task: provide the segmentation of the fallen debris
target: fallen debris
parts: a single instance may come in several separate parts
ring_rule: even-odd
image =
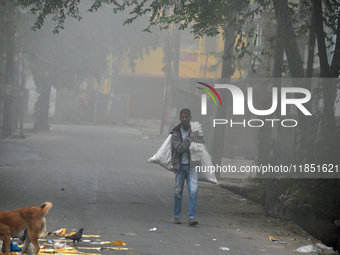
[[[103,244],[114,245],[124,245],[124,246],[127,244],[120,240],[116,240],[112,242],[103,242]]]
[[[120,235],[133,236],[137,236],[137,234],[130,232],[126,232],[128,233],[123,233]]]
[[[287,242],[281,241],[276,239],[272,236],[269,236],[270,241],[272,241],[276,243],[283,244],[287,244]]]
[[[221,246],[219,249],[222,250],[226,251],[230,251],[230,249],[226,247]]]
[[[75,237],[81,237],[97,238],[101,236],[97,235],[83,235],[73,236],[78,234],[81,229],[76,233],[71,236],[72,232],[66,235],[66,227],[58,230],[53,233],[49,232],[52,236],[58,236],[61,238],[49,239],[37,239],[40,243],[40,249],[39,255],[56,255],[54,254],[63,255],[101,255],[98,253],[85,253],[77,250],[73,247],[70,246],[70,242],[72,242]],[[131,248],[120,247],[122,246],[126,246],[126,243],[120,240],[108,241],[102,241],[98,238],[96,241],[92,241],[92,239],[86,239],[81,241],[86,245],[84,246],[79,246],[79,242],[77,249],[90,250],[98,251],[107,250],[128,250]],[[87,247],[87,245],[92,244],[98,245],[98,247]],[[127,232],[129,233],[124,233],[124,235],[136,235],[135,233]],[[112,247],[108,245],[113,245],[119,247]],[[19,255],[14,253],[10,255]],[[72,239],[68,241],[66,238]],[[41,245],[42,241],[44,245]]]
[[[98,235],[83,235],[83,237],[87,237],[87,238],[91,237],[95,237],[99,238],[102,236]]]
[[[319,249],[314,246],[310,244],[311,245],[303,246],[301,247],[294,251],[297,251],[295,252],[308,253],[314,252],[316,253],[321,252],[321,249]]]
[[[321,243],[316,243],[317,246],[322,249],[327,250],[333,250],[333,248],[331,247],[329,247]]]

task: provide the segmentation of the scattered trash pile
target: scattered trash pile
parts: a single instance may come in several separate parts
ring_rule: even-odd
[[[321,243],[315,243],[315,247],[311,244],[304,246],[299,247],[298,249],[294,250],[295,252],[306,253],[312,253],[325,254],[322,252],[327,251],[333,251],[333,249],[332,247],[328,247],[325,245]],[[287,242],[278,240],[273,237],[274,236],[269,236],[269,240],[280,244],[287,244]]]
[[[331,251],[333,251],[333,248],[325,246],[324,244],[320,243],[316,243],[316,246],[314,246],[310,244],[305,246],[300,247],[294,251],[304,253],[316,253],[321,254],[319,253],[325,254],[322,252],[326,250]]]
[[[40,250],[38,255],[102,255],[95,252],[107,250],[115,250],[124,251],[131,250],[131,248],[126,248],[126,243],[120,240],[108,241],[104,241],[100,240],[101,235],[83,235],[84,228],[80,228],[77,232],[66,233],[66,228],[63,228],[48,234],[50,238],[42,239],[38,239],[40,246]],[[333,248],[328,247],[321,243],[317,243],[313,242],[315,245],[310,244],[305,246],[300,247],[294,251],[298,253],[338,254],[337,252],[333,253]],[[22,254],[21,251],[25,244],[17,244],[24,239],[19,234],[17,238],[13,238],[14,242],[11,241],[10,247],[11,255],[18,255]],[[287,245],[288,243],[282,240],[278,240],[272,236],[269,236],[269,240],[277,244]],[[34,254],[34,247],[31,243],[27,253],[28,255]],[[221,245],[218,250],[226,251],[230,251],[230,248]],[[137,234],[130,232],[120,234],[127,236],[136,236]],[[148,230],[150,232],[156,232],[158,228],[154,227]],[[254,239],[249,237],[243,237],[246,239]],[[200,246],[200,244],[195,244],[195,246]],[[325,251],[329,251],[331,253],[325,253]],[[0,246],[3,244],[0,240]],[[261,251],[266,251],[265,249],[261,249]],[[212,240],[216,242],[216,239]]]
[[[123,247],[127,244],[120,240],[108,241],[104,241],[100,240],[101,235],[87,235],[83,234],[84,229],[82,228],[75,232],[66,233],[66,227],[58,230],[53,232],[54,233],[49,232],[47,237],[51,237],[44,239],[38,239],[40,247],[39,255],[47,255],[56,254],[60,255],[65,254],[70,255],[74,254],[75,255],[81,254],[90,255],[96,255],[96,251],[111,250],[129,250],[129,248]],[[16,253],[19,255],[21,250],[24,246],[24,244],[17,244],[21,241],[17,238],[15,238],[11,242],[11,255],[13,255]],[[31,243],[27,254],[34,254],[34,247]],[[137,235],[132,233],[128,233],[125,235]],[[1,241],[0,245],[2,245]]]

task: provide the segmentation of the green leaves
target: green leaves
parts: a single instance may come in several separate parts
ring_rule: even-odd
[[[32,28],[33,30],[40,29],[44,24],[46,17],[51,14],[53,16],[52,20],[55,22],[55,26],[53,32],[58,34],[60,29],[64,29],[64,24],[67,17],[71,17],[80,20],[81,18],[81,14],[79,10],[79,6],[80,0],[56,0],[52,1],[42,0],[17,0],[16,4],[30,9],[31,13],[37,16],[36,20]]]

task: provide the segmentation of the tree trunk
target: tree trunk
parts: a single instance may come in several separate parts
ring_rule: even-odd
[[[328,63],[324,31],[323,26],[323,20],[322,5],[321,0],[313,0],[313,5],[315,13],[315,29],[318,45],[319,56],[320,62],[320,75],[322,79],[323,102],[324,104],[323,114],[324,120],[322,131],[322,136],[324,140],[325,148],[324,155],[324,163],[337,163],[339,160],[339,156],[340,142],[339,137],[337,133],[336,122],[335,118],[334,107],[336,92],[336,79],[324,79],[327,78],[332,78],[331,75],[330,67]],[[339,54],[337,49],[333,58],[334,67],[338,65],[339,61],[337,58]],[[337,40],[336,44],[339,45],[339,35],[337,35]],[[337,30],[339,33],[339,24]]]
[[[285,42],[284,40],[285,36],[284,34],[286,25],[287,25],[284,8],[287,8],[287,0],[282,0],[278,2],[275,0],[273,2],[277,17],[276,43],[274,58],[273,75],[272,73],[273,81],[273,87],[277,87],[279,92],[280,90],[281,86],[282,68],[283,62],[283,57]],[[266,214],[270,216],[270,217],[274,217],[274,201],[275,183],[275,179],[273,179],[273,176],[268,176],[266,190]],[[276,126],[272,130],[272,137],[271,146],[272,150],[269,157],[269,161],[271,165],[279,164],[278,159],[279,158],[278,153],[279,126],[276,122]],[[274,119],[280,119],[280,111],[281,107],[280,96],[280,92],[278,96],[278,105],[277,109],[274,113]]]
[[[301,80],[296,78],[305,78],[305,72],[303,67],[303,63],[295,35],[294,30],[291,19],[289,13],[287,4],[282,5],[280,9],[279,6],[281,1],[277,0],[273,0],[275,10],[277,17],[280,11],[284,20],[284,36],[283,38],[284,42],[284,47],[293,84],[293,86],[298,87],[303,87],[310,90],[310,84],[305,82],[301,84]],[[299,128],[301,136],[300,143],[300,150],[305,151],[305,143],[308,136],[308,117],[304,115],[301,111],[298,111],[299,124]],[[306,103],[305,105],[307,109],[311,109],[310,103]],[[309,53],[314,52],[314,46],[311,52],[310,50]],[[311,33],[312,41],[314,33]],[[313,61],[313,57],[308,59]],[[313,64],[311,67],[313,71]]]
[[[39,96],[35,106],[35,110],[36,120],[34,124],[33,131],[38,131],[49,130],[48,118],[49,108],[49,104],[51,89],[51,85],[50,85],[48,77],[42,77],[40,87],[41,85],[41,92]]]
[[[12,134],[12,96],[14,88],[14,49],[15,41],[14,37],[15,33],[15,8],[13,2],[9,2],[7,17],[6,26],[6,60],[5,79],[4,102],[4,110],[3,123],[2,138],[6,138]]]
[[[163,107],[162,112],[162,117],[160,130],[160,134],[162,135],[164,130],[164,127],[166,119],[166,110],[168,106],[169,96],[169,87],[171,83],[172,69],[172,64],[171,66],[172,60],[172,55],[171,38],[170,31],[166,29],[165,34],[165,35],[163,39],[163,51],[164,55],[163,60],[164,66],[162,69],[166,77],[166,83],[164,87]]]
[[[309,29],[308,48],[307,62],[306,73],[306,79],[304,87],[305,88],[310,91],[312,91],[312,79],[314,68],[314,63],[315,45],[316,41],[315,32],[315,17],[314,10],[312,10],[311,19],[311,25]],[[303,126],[300,130],[301,131],[300,148],[300,152],[301,150],[300,157],[297,161],[298,163],[306,159],[310,143],[307,141],[312,141],[316,138],[311,135],[311,127],[309,121],[310,117],[304,116],[302,123],[299,124]],[[311,110],[311,100],[310,102],[305,103],[305,107],[309,110]]]
[[[179,115],[178,116],[179,109],[176,108],[177,104],[178,92],[178,87],[179,79],[178,81],[179,71],[180,47],[180,40],[181,32],[178,27],[178,25],[175,25],[173,32],[172,44],[171,46],[173,49],[173,57],[172,76],[172,80],[170,90],[170,107],[173,115],[170,117],[169,128],[169,132],[173,129],[178,121]]]
[[[235,69],[234,69],[232,56],[234,47],[235,35],[235,29],[231,26],[227,26],[227,36],[225,40],[223,60],[221,78],[221,84],[225,84],[230,82],[231,77],[234,73]],[[224,148],[225,125],[217,125],[214,129],[213,145],[212,152],[212,159],[213,165],[222,165],[222,160]],[[219,95],[221,96],[222,102],[226,102],[224,106],[218,105],[217,110],[217,114],[216,119],[226,119],[227,109],[226,105],[228,97],[228,90],[223,89],[219,91]],[[216,171],[216,177],[218,178],[220,177],[220,173]]]
[[[284,25],[282,26],[283,32],[284,47],[292,79],[293,78],[304,78],[305,74],[301,57],[294,31],[289,13],[287,1],[284,1],[285,4],[282,4],[280,0],[273,0],[273,3],[276,15],[281,15]],[[302,84],[297,85],[300,87]]]
[[[307,63],[306,74],[306,78],[312,78],[314,68],[313,67],[314,62],[315,44],[316,40],[315,35],[315,15],[314,10],[312,10],[311,21],[311,26],[309,32],[308,51]],[[310,90],[311,90],[311,83],[310,83],[305,87]]]
[[[338,78],[340,70],[340,11],[338,14],[338,22],[336,32],[336,37],[335,50],[332,61],[330,69],[330,74],[332,78]]]

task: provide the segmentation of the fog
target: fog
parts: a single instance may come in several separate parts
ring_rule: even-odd
[[[119,122],[132,122],[136,119],[152,119],[158,121],[162,119],[163,97],[166,80],[162,67],[163,58],[162,54],[163,32],[158,29],[152,29],[152,33],[142,31],[148,26],[148,17],[141,17],[131,24],[123,24],[129,16],[128,12],[113,14],[112,7],[104,6],[94,13],[87,12],[91,5],[82,2],[80,6],[82,19],[79,21],[72,18],[67,18],[63,28],[57,34],[52,33],[56,24],[52,19],[53,16],[48,16],[42,28],[36,31],[30,31],[29,28],[36,18],[26,13],[23,21],[25,33],[23,36],[25,57],[27,58],[27,71],[37,83],[42,71],[49,76],[48,83],[56,89],[55,102],[55,110],[50,116],[53,123],[78,123],[113,124]],[[142,92],[148,97],[142,99]]]
[[[128,9],[122,13],[114,13],[111,6],[105,5],[92,13],[87,10],[91,7],[91,2],[82,1],[80,5],[81,21],[68,17],[62,28],[58,28],[58,33],[54,33],[57,24],[51,15],[46,17],[44,25],[35,31],[30,30],[37,18],[27,11],[21,15],[19,39],[22,54],[25,61],[24,70],[27,104],[25,120],[40,125],[38,118],[43,115],[38,110],[49,108],[49,124],[115,125],[120,124],[134,126],[153,125],[159,134],[168,134],[175,125],[179,123],[179,111],[183,108],[189,108],[192,112],[193,121],[198,121],[202,124],[205,135],[206,146],[211,153],[215,131],[217,104],[213,97],[208,97],[206,114],[202,114],[202,86],[196,82],[203,82],[212,86],[220,82],[224,44],[223,36],[195,38],[189,28],[180,31],[175,25],[166,30],[161,30],[156,26],[152,27],[151,32],[144,32],[150,21],[147,15],[138,18],[130,24],[124,24],[131,16]],[[259,147],[264,140],[259,140],[261,136],[270,137],[272,132],[252,125],[266,123],[247,110],[242,116],[233,116],[232,94],[224,94],[223,107],[227,108],[227,118],[217,123],[226,123],[223,157],[233,158],[239,157],[251,160],[256,160]],[[269,109],[272,101],[271,87],[264,81],[244,80],[251,74],[249,57],[241,61],[235,61],[235,71],[231,80],[244,91],[249,87],[254,87],[254,105],[256,109]],[[284,147],[290,147],[296,138],[295,129],[284,127],[281,131]],[[298,120],[297,108],[289,107],[287,119]],[[285,150],[284,161],[289,162],[294,161],[294,150]],[[37,104],[38,99],[50,94],[49,105]],[[283,86],[292,86],[292,81],[283,82]],[[50,91],[44,93],[45,87],[51,87]],[[315,106],[314,113],[319,108]],[[233,122],[239,124],[229,125]]]
[[[174,17],[190,23],[186,29],[180,30],[181,24],[171,24],[168,29],[159,29],[168,22],[156,17],[158,24],[150,27],[150,13],[146,13],[129,24],[130,9],[115,14],[111,5],[103,5],[93,13],[88,11],[94,1],[72,1],[79,4],[81,20],[67,16],[64,23],[58,23],[57,15],[47,15],[41,28],[31,30],[38,18],[9,0],[0,6],[0,137],[0,166],[3,183],[0,194],[5,199],[2,205],[12,209],[33,204],[36,200],[53,201],[56,211],[49,219],[54,229],[62,227],[77,228],[84,227],[88,233],[102,233],[106,240],[113,240],[122,233],[138,233],[137,242],[128,244],[138,253],[141,249],[146,254],[182,254],[194,251],[189,246],[194,243],[201,254],[216,254],[215,244],[222,237],[219,250],[232,239],[231,251],[249,255],[257,246],[271,254],[277,254],[277,250],[269,250],[267,236],[280,232],[272,229],[266,233],[263,228],[269,221],[265,217],[274,217],[274,205],[279,203],[283,213],[300,211],[303,219],[307,211],[312,212],[311,217],[334,223],[330,228],[337,232],[332,239],[339,241],[339,151],[340,146],[338,121],[340,112],[338,77],[339,71],[338,52],[325,45],[339,45],[339,30],[332,8],[340,9],[336,2],[325,5],[325,13],[319,13],[323,8],[313,8],[302,1],[298,9],[284,1],[262,2],[258,7],[256,1],[206,1],[175,1],[171,3],[180,5]],[[200,184],[200,224],[196,234],[169,226],[173,219],[174,182],[186,178],[190,201],[194,201],[190,188],[196,190],[196,172],[185,172],[193,165],[192,155],[196,156],[197,172],[203,172],[227,187],[234,193],[234,182],[240,184],[238,193],[266,205],[265,211],[258,207],[254,211],[233,194],[220,190],[223,185]],[[189,107],[191,120],[199,122],[189,125],[180,118],[180,110]],[[247,215],[260,224],[251,239]],[[156,1],[156,13],[162,15],[158,7],[171,9],[168,1]],[[150,162],[153,155],[166,155],[167,171],[163,169],[159,157]],[[304,223],[317,228],[318,236],[325,236],[317,224]],[[213,37],[196,38],[192,31]],[[177,125],[175,139],[171,140],[169,134]],[[175,163],[180,165],[175,180],[173,172]],[[43,1],[47,6],[65,1]],[[188,159],[180,151],[172,152],[180,147],[187,152]],[[151,238],[150,231],[156,227],[160,230]],[[64,4],[58,14],[68,11]],[[249,179],[252,187],[243,189]],[[320,22],[323,14],[325,33]],[[18,183],[13,193],[13,179]],[[266,239],[257,238],[260,231]],[[229,223],[234,215],[237,223]],[[175,187],[175,202],[179,193]],[[293,230],[287,228],[284,232],[289,233]],[[247,239],[256,240],[256,245]],[[327,42],[323,47],[320,40]],[[322,1],[312,1],[314,5]],[[139,1],[127,1],[135,4]]]
[[[68,17],[64,25],[64,29],[58,29],[58,33],[53,33],[56,23],[52,20],[53,16],[48,16],[42,28],[35,31],[29,30],[36,18],[27,12],[23,19],[25,33],[23,36],[25,57],[27,58],[27,70],[30,75],[29,84],[36,83],[39,91],[41,83],[39,79],[43,71],[48,77],[47,81],[52,87],[52,96],[50,102],[50,123],[109,124],[123,123],[133,125],[150,121],[166,133],[178,120],[179,111],[181,107],[192,107],[200,102],[199,96],[195,90],[195,84],[192,80],[205,76],[215,78],[219,76],[219,71],[209,71],[209,66],[216,64],[216,58],[205,56],[204,52],[218,50],[216,38],[207,42],[196,39],[189,29],[179,31],[172,28],[163,31],[156,27],[151,27],[151,33],[142,31],[148,27],[149,22],[147,16],[140,17],[130,24],[123,25],[127,18],[131,18],[128,12],[113,14],[112,7],[107,5],[92,13],[87,11],[91,4],[82,2],[80,8],[82,18],[80,21]],[[29,101],[29,119],[34,111],[34,102]],[[197,116],[201,109],[192,109]],[[184,93],[176,93],[176,87]],[[26,84],[28,90],[30,85]],[[36,100],[37,95],[32,98]]]

